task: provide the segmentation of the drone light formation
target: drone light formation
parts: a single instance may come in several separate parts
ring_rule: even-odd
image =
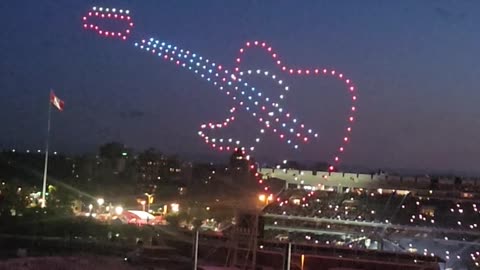
[[[227,116],[223,121],[215,122],[211,121],[201,124],[198,133],[205,143],[214,149],[221,151],[241,150],[244,154],[248,151],[253,153],[257,144],[262,142],[267,131],[269,131],[294,149],[298,149],[303,145],[319,139],[318,133],[287,110],[281,104],[291,90],[284,77],[293,76],[312,76],[322,78],[328,77],[335,78],[343,83],[350,97],[350,108],[345,119],[346,125],[335,154],[331,159],[328,171],[334,171],[340,162],[341,156],[350,140],[354,120],[357,109],[356,103],[358,99],[357,90],[351,79],[337,70],[317,67],[313,68],[293,68],[284,63],[277,52],[267,43],[262,41],[248,41],[239,49],[239,53],[234,62],[234,67],[230,70],[223,65],[191,51],[152,37],[134,42],[134,47],[187,70],[206,81],[210,83],[232,99],[235,105],[228,110]],[[115,39],[126,40],[131,33],[134,25],[129,10],[125,10],[113,8],[94,7],[81,19],[84,28],[95,32],[102,37]],[[258,133],[254,141],[247,143],[235,138],[215,137],[214,132],[232,125],[236,118],[237,108],[242,108],[258,122],[260,126]],[[278,70],[279,74],[263,69],[243,69],[241,65],[248,50],[259,49],[270,55]],[[262,76],[275,82],[281,90],[278,96],[270,97],[248,82],[250,76]],[[127,27],[121,31],[112,31],[90,22],[92,18],[118,21]],[[251,169],[258,176],[255,166],[251,165]],[[262,184],[262,179],[257,180]]]

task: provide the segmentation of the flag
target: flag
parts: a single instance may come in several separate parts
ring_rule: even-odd
[[[63,111],[64,107],[64,101],[57,97],[54,92],[55,91],[51,90],[50,95],[50,100],[51,104],[55,107],[60,111]]]

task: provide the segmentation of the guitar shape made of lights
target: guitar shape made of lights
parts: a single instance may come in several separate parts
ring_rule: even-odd
[[[232,98],[235,104],[242,108],[260,123],[259,136],[248,146],[233,138],[216,138],[211,134],[216,130],[227,127],[235,121],[236,107],[229,108],[229,117],[219,122],[209,122],[201,125],[198,134],[205,142],[213,148],[220,151],[231,151],[241,149],[243,153],[255,150],[255,144],[260,142],[263,135],[270,130],[286,143],[298,150],[299,145],[307,143],[318,138],[318,134],[281,106],[281,102],[291,89],[279,75],[297,76],[333,77],[343,82],[350,97],[351,103],[348,115],[345,119],[347,123],[343,136],[335,154],[332,158],[329,168],[330,172],[335,170],[340,161],[340,156],[344,151],[346,145],[350,140],[355,113],[357,109],[355,104],[358,98],[356,88],[351,79],[347,78],[344,74],[333,69],[319,68],[291,68],[286,65],[270,45],[261,41],[250,41],[245,43],[243,47],[239,49],[239,55],[234,62],[235,66],[231,69],[212,60],[191,51],[152,37],[133,42],[134,47],[187,70],[199,77],[211,83],[223,93]],[[131,34],[134,25],[130,10],[99,7],[93,7],[82,19],[83,28],[95,32],[102,37],[126,41]],[[279,74],[266,70],[259,69],[253,70],[240,68],[244,53],[251,49],[261,49],[272,58],[278,69]],[[248,83],[248,77],[253,75],[262,75],[272,80],[280,86],[282,90],[278,97],[269,97],[263,94],[261,90]],[[105,20],[112,21],[124,26],[123,30],[117,31],[108,30],[96,23]]]

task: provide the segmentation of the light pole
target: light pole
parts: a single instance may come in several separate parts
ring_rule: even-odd
[[[145,206],[146,202],[147,201],[143,200],[139,203],[142,205],[142,211],[145,211]]]
[[[97,203],[99,207],[99,212],[102,213],[102,207],[104,203],[105,202],[103,198],[98,198],[97,201]]]
[[[154,194],[145,193],[145,194],[147,197],[147,211],[150,212],[150,204],[154,202],[153,201]]]
[[[89,204],[88,209],[89,207],[89,216],[91,217],[92,216],[93,204]]]

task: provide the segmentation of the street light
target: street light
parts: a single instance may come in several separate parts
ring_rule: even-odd
[[[178,213],[179,211],[179,204],[177,203],[173,203],[169,206],[171,206],[171,209],[173,213]]]
[[[141,201],[140,202],[141,206],[142,204],[142,211],[145,211],[145,206],[146,202],[147,201],[143,200]]]
[[[91,204],[90,203],[88,207],[89,211],[89,216],[91,216],[93,208],[93,205]]]
[[[103,198],[98,198],[97,201],[98,205],[101,206],[103,205],[105,201],[104,200]]]
[[[260,194],[258,197],[259,201],[266,204],[264,205],[266,206],[271,201],[273,201],[273,194],[270,194],[268,197],[264,194]]]
[[[115,211],[116,215],[121,215],[123,212],[123,207],[121,206],[117,206],[116,208],[115,206]]]
[[[147,211],[150,212],[150,204],[153,203],[153,198],[154,194],[144,193],[147,197]]]

